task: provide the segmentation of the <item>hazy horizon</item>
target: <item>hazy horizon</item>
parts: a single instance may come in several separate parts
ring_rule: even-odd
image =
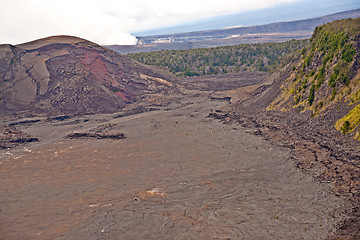
[[[348,1],[329,1],[325,0],[317,1],[305,0],[307,1],[298,1],[295,3],[285,3],[272,7],[263,9],[259,9],[223,16],[216,17],[208,19],[204,19],[195,23],[184,24],[167,28],[154,29],[140,32],[132,32],[131,34],[135,36],[143,36],[180,33],[196,31],[200,31],[218,29],[241,26],[251,26],[284,21],[292,21],[320,17],[345,11],[360,9],[360,2]],[[305,5],[310,1],[313,3],[311,9]],[[329,3],[334,3],[332,4],[324,4],[324,2]],[[319,8],[322,4],[323,8]]]
[[[71,35],[86,39],[103,45],[108,44],[131,45],[136,44],[136,36],[168,33],[193,31],[222,28],[237,25],[249,25],[264,24],[278,21],[293,20],[297,18],[319,17],[331,13],[360,8],[360,2],[356,0],[321,0],[317,1],[303,0],[271,0],[247,1],[223,0],[220,5],[218,1],[194,1],[186,0],[179,2],[175,2],[160,0],[149,1],[141,0],[134,2],[127,2],[112,0],[97,1],[93,0],[81,0],[77,1],[65,0],[55,0],[51,1],[41,0],[1,0],[0,18],[3,25],[0,34],[0,44],[18,44],[54,35]],[[16,15],[13,14],[16,8]]]

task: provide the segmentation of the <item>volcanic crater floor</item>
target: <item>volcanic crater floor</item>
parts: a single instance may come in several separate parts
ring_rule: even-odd
[[[307,173],[297,169],[291,157],[290,150],[268,141],[235,123],[223,124],[207,115],[223,105],[225,101],[211,100],[207,97],[187,97],[165,109],[116,118],[116,114],[101,114],[71,118],[60,121],[37,121],[16,127],[24,132],[37,137],[40,141],[0,151],[0,239],[325,239],[338,223],[337,213],[343,204],[341,199],[333,195],[326,184],[318,182]],[[73,132],[113,135],[124,133],[125,139],[91,137],[67,138]]]

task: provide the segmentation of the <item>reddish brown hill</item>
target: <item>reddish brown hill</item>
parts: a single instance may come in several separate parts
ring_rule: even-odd
[[[175,88],[170,75],[144,66],[117,53],[83,39],[69,36],[54,36],[14,46],[10,45],[0,45],[0,108],[2,113],[10,113],[16,111],[27,110],[52,114],[68,113],[73,114],[81,114],[105,112],[111,112],[121,109],[127,104],[139,101],[150,94],[167,93],[174,92]]]

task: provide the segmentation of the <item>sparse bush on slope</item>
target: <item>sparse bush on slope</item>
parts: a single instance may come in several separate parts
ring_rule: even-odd
[[[339,20],[317,27],[314,32],[307,47],[301,49],[301,56],[289,66],[288,77],[282,85],[282,94],[275,99],[268,109],[288,110],[295,107],[301,111],[310,110],[314,116],[335,108],[340,104],[345,103],[353,109],[336,123],[336,128],[346,134],[347,134],[357,129],[360,122],[360,95],[360,77],[359,73],[360,59],[360,18],[354,19]],[[359,133],[354,133],[355,137],[359,137]]]

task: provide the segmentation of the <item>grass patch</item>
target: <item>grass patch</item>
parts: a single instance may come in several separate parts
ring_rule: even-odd
[[[341,131],[344,133],[342,134],[347,134],[351,132],[355,129],[356,129],[360,122],[360,104],[359,104],[353,108],[346,116],[338,120],[335,125],[336,129]]]

